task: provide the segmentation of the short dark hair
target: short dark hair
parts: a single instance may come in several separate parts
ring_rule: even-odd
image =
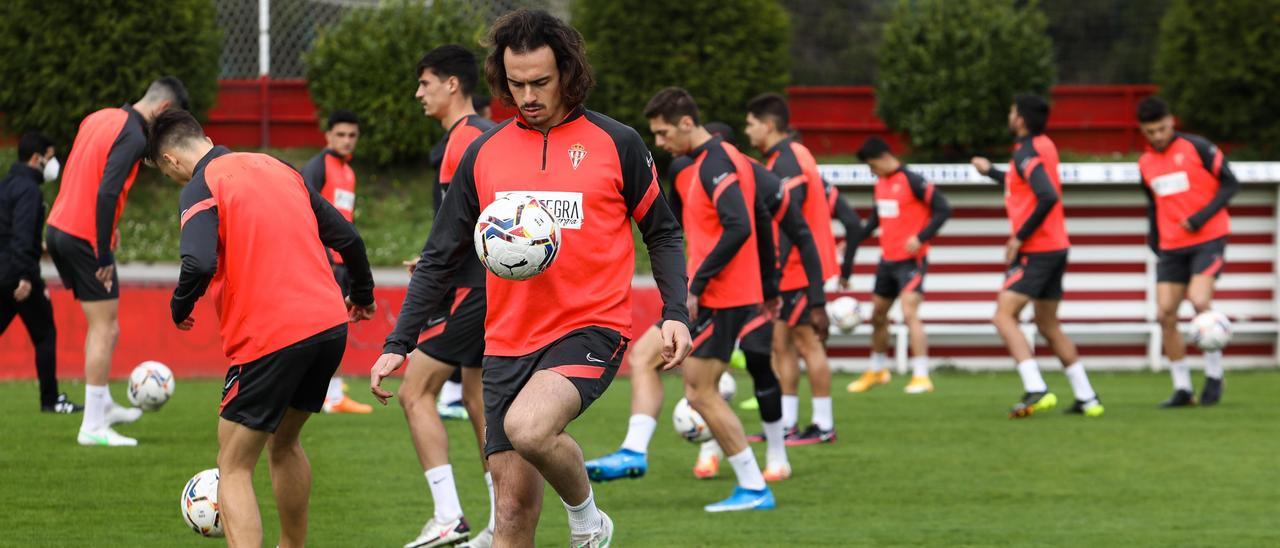
[[[676,87],[668,87],[658,92],[648,103],[643,112],[646,119],[661,117],[668,123],[675,124],[684,116],[690,116],[695,125],[700,125],[698,108],[696,102],[690,93],[682,88]]]
[[[872,136],[867,138],[857,152],[857,156],[859,160],[865,162],[872,159],[879,158],[890,153],[890,148],[887,142],[878,136]]]
[[[471,96],[478,81],[478,65],[476,56],[469,49],[457,44],[448,44],[434,49],[429,52],[418,62],[415,77],[420,77],[424,70],[431,70],[433,74],[442,79],[456,77],[459,81],[463,95]]]
[[[337,109],[330,114],[327,120],[326,130],[332,130],[334,126],[340,123],[350,123],[359,126],[360,122],[358,117],[353,111],[342,109]]]
[[[510,91],[504,60],[504,52],[509,49],[516,53],[528,53],[547,45],[553,51],[560,74],[561,94],[568,107],[575,108],[584,102],[595,83],[593,72],[587,58],[584,40],[580,33],[570,25],[542,10],[533,11],[522,9],[503,15],[494,24],[485,45],[492,48],[486,60],[485,73],[490,92],[495,94],[505,104],[515,107],[515,100]]]
[[[747,110],[754,117],[761,120],[772,119],[778,131],[785,132],[789,126],[789,107],[785,99],[777,93],[764,93],[752,98],[747,104]]]
[[[492,98],[484,95],[472,95],[471,99],[472,101],[473,109],[479,112],[485,108],[490,108],[491,106]]]
[[[190,110],[189,97],[188,91],[182,81],[174,76],[165,76],[154,81],[150,84],[143,98],[145,100],[169,100],[173,105],[185,110]]]
[[[705,129],[714,136],[720,136],[726,141],[732,142],[735,135],[733,128],[726,123],[717,121],[715,122],[709,122],[703,126]]]
[[[1150,96],[1141,100],[1137,105],[1136,114],[1137,118],[1140,123],[1148,123],[1158,121],[1171,114],[1170,106],[1162,99],[1156,96]]]
[[[202,127],[189,112],[179,109],[168,109],[157,116],[148,127],[146,158],[153,163],[158,163],[164,150],[185,145],[189,140],[205,138],[205,134]]]
[[[1043,133],[1047,124],[1050,108],[1048,103],[1040,96],[1029,93],[1021,93],[1014,96],[1013,103],[1018,115],[1023,118],[1028,131],[1034,135]]]
[[[17,148],[18,159],[20,163],[26,163],[34,155],[44,155],[48,148],[53,146],[52,140],[42,134],[35,132],[28,132],[21,135]]]

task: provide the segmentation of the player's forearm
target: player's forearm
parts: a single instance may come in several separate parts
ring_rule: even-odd
[[[107,266],[113,264],[114,260],[111,248],[114,232],[114,223],[119,194],[102,191],[97,196],[95,211],[95,231],[97,242],[96,250],[99,266]]]
[[[930,200],[931,212],[931,219],[927,226],[917,234],[917,238],[923,243],[928,241],[933,238],[949,218],[951,214],[952,210],[946,199],[938,192],[934,192]]]
[[[1218,190],[1208,204],[1188,219],[1194,229],[1199,229],[1213,217],[1227,206],[1232,198],[1238,193],[1240,184],[1228,168],[1224,166],[1223,173]]]
[[[678,224],[672,220],[655,224],[648,229],[642,232],[649,256],[654,278],[663,302],[663,320],[679,321],[688,324],[690,320],[686,303],[688,287],[684,247]]]
[[[808,288],[809,302],[815,305],[825,303],[825,292],[823,286],[823,270],[819,251],[809,227],[800,217],[797,209],[782,220],[781,228],[794,245],[800,257],[801,263],[809,283]]]

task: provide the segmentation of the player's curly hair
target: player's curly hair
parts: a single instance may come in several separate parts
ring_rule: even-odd
[[[580,33],[571,26],[545,11],[521,9],[502,16],[494,24],[485,45],[491,49],[485,64],[485,76],[490,90],[507,106],[516,106],[507,81],[507,74],[503,59],[505,51],[509,49],[516,53],[527,53],[548,45],[553,51],[560,74],[561,93],[568,108],[574,108],[582,104],[595,84],[593,72],[587,58],[584,40]]]

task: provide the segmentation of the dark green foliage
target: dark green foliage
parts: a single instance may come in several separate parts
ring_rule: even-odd
[[[573,23],[584,35],[598,84],[587,102],[588,106],[632,126],[647,136],[647,123],[641,112],[653,94],[667,86],[685,87],[696,98],[704,121],[722,121],[740,130],[745,120],[745,103],[757,94],[769,91],[782,92],[789,77],[789,16],[775,0],[744,0],[727,3],[715,0],[580,0],[574,3]]]
[[[1170,7],[1162,22],[1156,66],[1156,78],[1166,99],[1170,101],[1176,115],[1190,128],[1216,140],[1237,142],[1275,151],[1275,142],[1280,139],[1280,0],[1178,0]]]
[[[355,154],[359,158],[379,165],[425,158],[433,142],[444,134],[439,124],[425,118],[420,104],[414,99],[417,77],[415,66],[425,53],[438,46],[455,43],[476,49],[477,57],[483,60],[483,51],[479,44],[485,30],[483,13],[464,0],[435,0],[429,9],[420,1],[397,0],[374,8],[350,9],[337,24],[321,32],[310,52],[304,56],[311,95],[320,110],[318,116],[322,121],[335,108],[355,111],[362,118],[361,141]]]
[[[216,94],[220,37],[214,22],[214,8],[210,0],[6,0],[0,3],[0,104],[5,132],[41,131],[53,138],[64,152],[68,148],[83,117],[96,110],[138,100],[152,80],[169,74],[179,77],[187,87],[195,114],[200,118],[212,105]]]
[[[1012,0],[901,0],[884,30],[877,84],[877,113],[893,131],[908,133],[914,151],[938,159],[964,158],[968,153],[1009,143],[1006,118],[1013,94],[1028,91],[1046,95],[1054,78],[1052,44],[1046,32],[1046,18],[1033,2],[1017,7]]]

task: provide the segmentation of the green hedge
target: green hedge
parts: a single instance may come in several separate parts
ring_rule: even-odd
[[[414,72],[417,62],[429,49],[454,42],[475,49],[479,59],[483,60],[483,49],[478,46],[485,30],[484,14],[465,0],[434,0],[428,10],[421,1],[395,0],[374,8],[350,9],[340,21],[320,34],[311,50],[304,57],[311,96],[319,108],[321,121],[335,108],[355,111],[362,120],[361,141],[355,153],[357,157],[381,165],[425,158],[431,145],[444,134],[438,124],[427,120],[414,96],[417,76]]]
[[[1033,2],[1015,4],[1014,0],[900,0],[883,32],[877,83],[877,113],[893,131],[908,133],[914,152],[940,160],[952,160],[1008,143],[1007,114],[1014,93],[1026,91],[1047,94],[1054,77],[1053,53],[1045,17]]]
[[[1275,143],[1280,140],[1280,0],[1180,0],[1173,3],[1162,21],[1156,64],[1156,80],[1161,86],[1161,92],[1171,103],[1176,114],[1187,126],[1216,140],[1237,142],[1266,151],[1280,150]]]
[[[755,95],[767,91],[782,91],[789,81],[789,16],[776,0],[741,0],[730,2],[711,0],[579,0],[573,4],[573,22],[587,41],[589,57],[599,82],[586,104],[590,107],[634,127],[648,137],[648,125],[642,114],[646,102],[660,89],[675,85],[689,90],[698,101],[705,121],[723,121],[740,130],[745,121],[745,102]]]
[[[0,3],[0,102],[5,130],[11,134],[34,130],[46,133],[66,151],[83,117],[95,110],[138,100],[152,80],[169,74],[179,77],[189,90],[193,112],[200,117],[211,107],[216,94],[221,42],[213,5],[209,0],[5,0]]]

